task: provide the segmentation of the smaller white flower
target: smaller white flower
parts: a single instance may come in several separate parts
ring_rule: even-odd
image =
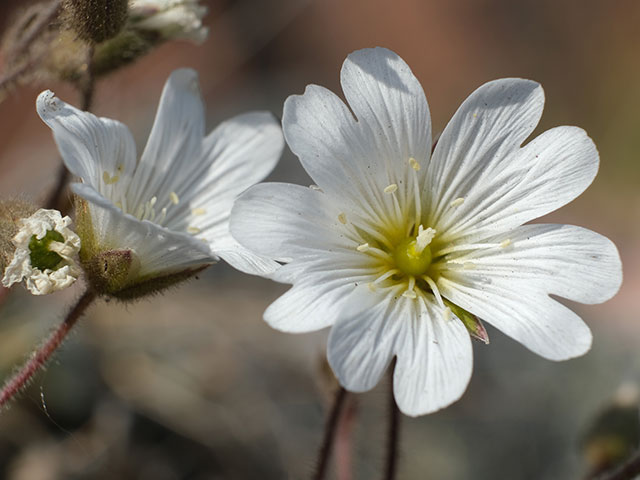
[[[6,288],[25,279],[26,288],[34,295],[44,295],[66,288],[76,281],[81,271],[76,261],[77,256],[80,249],[80,238],[68,227],[73,221],[67,216],[63,217],[57,210],[38,209],[34,214],[27,218],[16,220],[19,230],[12,240],[16,248],[11,262],[7,267],[1,282]]]
[[[132,25],[136,28],[156,32],[166,39],[184,39],[199,44],[205,41],[208,33],[208,28],[202,25],[202,19],[207,12],[207,8],[199,4],[197,0],[132,0],[130,4],[130,16]]]

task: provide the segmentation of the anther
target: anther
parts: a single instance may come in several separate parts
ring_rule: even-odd
[[[463,265],[463,269],[466,270],[473,270],[477,268],[476,266],[477,265],[472,262],[465,262]]]
[[[103,171],[103,182],[107,185],[111,185],[117,183],[119,179],[119,175],[110,176],[108,172],[107,171]]]
[[[198,228],[193,226],[188,226],[190,227],[187,227],[186,231],[191,234],[195,234],[194,235],[199,233],[202,231]]]
[[[170,201],[175,205],[177,205],[179,202],[180,201],[178,196],[175,191],[174,193],[172,190],[169,195]]]
[[[409,159],[409,164],[413,170],[418,171],[421,169],[421,165],[419,163],[415,158],[411,157]]]
[[[512,243],[510,239],[505,239],[500,243],[500,247],[503,248],[505,248],[511,245],[511,243]]]
[[[203,208],[195,208],[191,210],[192,215],[197,216],[204,215],[206,212],[207,211]]]
[[[450,206],[454,208],[459,206],[463,204],[465,200],[463,197],[458,197],[460,198],[457,198],[450,203]]]
[[[398,187],[398,185],[396,184],[391,184],[386,187],[385,187],[383,191],[388,194],[392,194],[397,191]]]
[[[406,298],[412,299],[416,299],[417,298],[417,294],[412,290],[406,290],[406,291],[402,293],[402,296]]]
[[[357,251],[362,252],[366,252],[370,247],[368,243],[366,243],[359,245],[356,249]]]
[[[449,307],[445,307],[445,308],[443,311],[442,315],[445,322],[449,322],[452,318],[452,311]]]
[[[340,213],[337,217],[340,223],[345,224],[347,223],[347,218],[345,213]]]

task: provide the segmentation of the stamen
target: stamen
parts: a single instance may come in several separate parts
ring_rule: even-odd
[[[340,223],[345,224],[347,223],[347,218],[345,213],[340,213],[337,217]]]
[[[395,184],[391,184],[384,188],[384,193],[391,194],[392,194],[398,190],[398,185],[394,183]]]
[[[409,160],[409,164],[413,170],[418,171],[421,169],[421,165],[419,163],[414,157],[410,157]]]
[[[309,187],[311,190],[323,192],[321,188],[318,186],[314,184],[310,185]]]
[[[197,216],[203,215],[206,213],[206,209],[202,208],[195,208],[191,210],[192,215]]]
[[[399,273],[399,269],[391,269],[376,279],[373,283],[377,285],[390,277],[395,274]]]
[[[169,197],[170,201],[175,205],[178,205],[180,200],[179,199],[178,194],[177,196],[176,192],[172,191],[171,193],[170,191]]]
[[[160,215],[156,221],[156,223],[161,224],[165,220],[167,213],[167,208],[165,207],[163,207],[161,211]]]
[[[449,307],[445,307],[445,308],[443,311],[442,315],[445,322],[449,322],[452,318],[452,312],[450,308]]]
[[[457,198],[450,203],[450,207],[452,207],[454,208],[459,206],[463,204],[465,200],[463,197],[458,197],[460,198]]]
[[[119,180],[119,175],[110,176],[108,172],[104,170],[103,175],[103,182],[107,185],[111,185],[117,183]]]
[[[152,207],[156,204],[157,200],[157,197],[155,196],[153,196],[150,201],[149,203],[150,207]]]
[[[445,308],[445,306],[439,291],[436,284],[429,276],[425,275],[421,277],[427,282],[431,289],[436,299],[436,300],[440,307]]]
[[[477,268],[476,264],[475,264],[472,262],[465,262],[463,265],[463,269],[466,270],[473,270]]]
[[[511,239],[506,239],[500,243],[500,247],[503,248],[505,248],[511,245]]]
[[[406,298],[412,299],[416,299],[417,297],[417,295],[415,291],[411,290],[406,290],[406,291],[402,293],[402,296]]]
[[[187,227],[186,231],[191,234],[197,234],[201,232],[202,231],[198,228],[193,226],[188,226],[190,227]]]
[[[495,248],[500,246],[500,244],[488,243],[480,243],[476,244],[463,244],[457,245],[443,249],[434,253],[434,257],[439,257],[451,253],[460,251],[464,251],[480,249],[484,249]]]
[[[369,245],[368,243],[364,243],[360,245],[355,249],[360,252],[367,252],[365,251],[369,250]]]

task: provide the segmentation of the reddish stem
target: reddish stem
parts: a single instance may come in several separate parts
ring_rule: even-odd
[[[5,407],[10,400],[23,390],[39,369],[46,365],[48,361],[64,340],[77,321],[96,297],[96,293],[91,290],[87,290],[82,296],[64,320],[51,334],[47,339],[31,356],[15,375],[5,382],[0,393],[0,408]]]

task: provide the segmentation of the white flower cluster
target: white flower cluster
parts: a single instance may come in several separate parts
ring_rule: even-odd
[[[204,42],[208,33],[208,28],[202,25],[202,19],[207,12],[207,8],[199,4],[197,0],[131,0],[129,13],[132,24],[135,28],[157,32],[165,39],[182,39],[189,40],[197,44]]]
[[[19,230],[12,240],[16,248],[12,260],[6,269],[1,283],[7,287],[24,280],[27,288],[33,295],[42,295],[66,288],[76,281],[81,272],[76,260],[80,247],[80,238],[68,227],[73,221],[67,216],[63,217],[57,210],[40,209],[28,218],[16,220]],[[41,265],[34,265],[35,261]]]

